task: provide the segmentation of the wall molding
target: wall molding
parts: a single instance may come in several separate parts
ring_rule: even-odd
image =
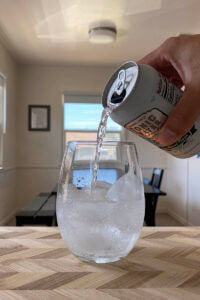
[[[32,164],[28,165],[24,165],[14,166],[9,166],[1,168],[0,169],[0,174],[3,173],[10,171],[16,170],[19,169],[60,169],[61,165],[61,164],[48,165],[36,164]]]
[[[0,222],[0,226],[4,226],[7,225],[7,224],[10,220],[16,216],[16,214],[17,210],[12,211],[9,215],[8,215],[1,220]]]
[[[172,217],[174,219],[181,223],[182,225],[187,226],[194,226],[194,225],[190,223],[184,218],[170,210],[166,208],[163,208],[159,209],[155,212],[158,213],[165,213]]]
[[[175,211],[167,210],[167,213],[176,220],[180,222],[182,224],[188,226],[188,225],[192,225],[193,224],[189,224],[186,218],[183,217],[175,213],[173,212]]]
[[[0,174],[3,173],[10,171],[13,171],[17,169],[17,166],[5,166],[7,167],[0,168]]]
[[[21,165],[17,166],[17,169],[59,169],[61,166],[61,164],[46,165],[40,164],[31,164],[29,165]]]
[[[194,225],[190,223],[185,219],[187,218],[184,218],[170,210],[166,208],[159,208],[161,209],[157,209],[156,212],[157,213],[163,213],[167,214],[179,222],[183,225],[188,226],[194,226]]]

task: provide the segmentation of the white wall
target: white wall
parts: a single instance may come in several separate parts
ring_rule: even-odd
[[[167,158],[167,183],[168,199],[169,205],[168,210],[169,214],[173,216],[177,219],[184,224],[191,225],[200,225],[200,159],[195,156],[189,159],[178,159],[168,155]]]
[[[187,192],[188,202],[187,206],[188,210],[188,223],[192,225],[200,225],[200,158],[194,157],[188,160],[188,190]]]
[[[187,209],[188,205],[188,160],[186,159],[179,159],[172,156],[171,155],[167,155],[167,180],[168,202],[169,205],[168,208],[169,213],[181,222],[181,223],[186,224],[188,223],[187,217],[188,211]]]
[[[0,45],[0,72],[6,76],[7,94],[7,123],[6,134],[4,135],[3,146],[3,163],[4,169],[0,171],[0,225],[5,224],[9,217],[15,213],[16,207],[16,144],[17,132],[16,128],[17,122],[17,115],[16,111],[17,107],[17,83],[18,69],[16,63],[8,52],[5,48],[1,42]]]

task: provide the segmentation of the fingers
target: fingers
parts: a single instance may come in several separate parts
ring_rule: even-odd
[[[171,37],[166,40],[156,49],[138,61],[139,64],[147,64],[157,69],[158,70],[166,67],[167,66],[171,65],[170,59],[171,61],[171,56],[173,56],[174,48],[175,47],[177,42],[177,38],[173,38]]]
[[[171,38],[167,40],[161,45],[161,46],[144,57],[137,62],[139,64],[146,64],[151,66],[157,70],[159,72],[165,76],[178,87],[182,87],[184,84],[183,80],[180,75],[177,66],[175,67],[176,64],[174,60],[173,52],[174,46],[176,40],[175,38]]]
[[[162,60],[160,56],[161,55],[158,55],[159,50],[157,49],[153,51],[141,59],[136,63],[141,64],[146,64],[151,66],[157,69],[158,68],[160,68],[163,64]]]
[[[184,92],[184,93],[182,98],[176,106],[170,115],[170,116],[167,121],[162,128],[158,137],[160,143],[164,145],[170,145],[174,143],[189,131],[192,127],[197,119],[200,115],[200,91],[190,91],[189,89]]]

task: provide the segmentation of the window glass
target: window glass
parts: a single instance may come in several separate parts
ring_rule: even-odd
[[[64,130],[68,130],[70,131],[74,130],[79,131],[96,131],[98,128],[99,123],[101,116],[103,108],[101,104],[89,103],[64,103]],[[109,117],[107,124],[107,131],[121,131],[121,126],[116,123],[110,118]]]
[[[92,103],[78,103],[75,98],[75,103],[69,102],[64,102],[64,132],[65,144],[70,141],[96,141],[98,127],[101,116],[103,109],[102,104]],[[107,124],[106,131],[106,135],[103,141],[120,141],[122,127],[109,118]],[[75,159],[80,161],[89,160],[95,155],[95,147],[90,149],[90,154],[88,150],[83,148],[78,153],[77,151]],[[101,153],[101,160],[116,160],[116,150],[112,148],[109,149],[103,149]]]

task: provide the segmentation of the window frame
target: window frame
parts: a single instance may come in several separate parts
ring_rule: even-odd
[[[87,94],[89,95],[83,94],[70,94],[64,93],[62,99],[62,104],[63,118],[62,122],[63,134],[63,148],[62,146],[63,151],[62,156],[63,156],[65,149],[65,143],[66,139],[65,138],[66,132],[81,132],[81,130],[71,130],[69,131],[64,129],[64,104],[67,103],[74,103],[97,104],[101,104],[101,102],[102,96],[97,94]],[[116,133],[120,133],[120,141],[124,136],[124,132],[123,127],[122,130],[120,132],[118,131],[107,131],[107,133]],[[84,130],[83,132],[90,133],[95,133],[98,131],[88,131]]]
[[[0,76],[3,80],[3,94],[2,111],[0,117],[2,121],[2,128],[0,128],[0,162],[0,170],[3,170],[4,168],[4,136],[6,133],[6,76],[2,73],[0,71]]]

